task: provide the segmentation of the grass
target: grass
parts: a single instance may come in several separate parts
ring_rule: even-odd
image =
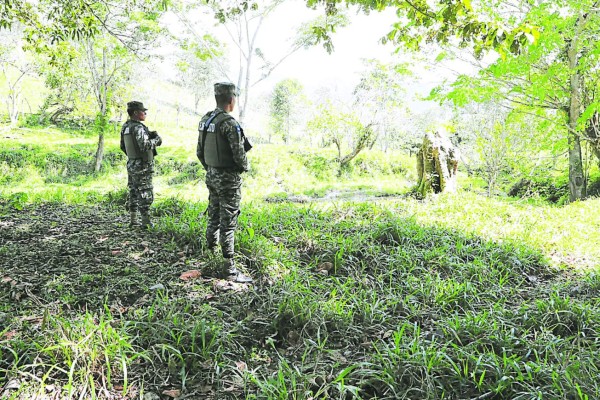
[[[485,197],[469,190],[419,201],[405,194],[412,180],[410,161],[399,154],[382,161],[382,153],[368,153],[339,178],[326,150],[312,160],[306,150],[258,145],[252,156],[253,169],[245,180],[244,202],[235,244],[241,265],[257,279],[252,288],[230,286],[218,279],[180,280],[179,273],[195,268],[206,272],[216,259],[203,246],[206,200],[201,174],[193,167],[192,134],[185,135],[181,147],[165,148],[157,165],[155,230],[145,235],[127,230],[123,209],[122,167],[117,162],[99,176],[89,175],[80,184],[48,182],[40,189],[38,180],[47,176],[39,154],[56,153],[66,163],[78,146],[62,151],[68,141],[82,137],[57,133],[57,141],[22,156],[36,173],[1,187],[0,253],[5,261],[0,287],[0,395],[9,399],[76,398],[142,398],[149,392],[167,397],[275,399],[530,399],[535,398],[598,399],[600,309],[598,304],[600,244],[599,198],[560,207],[537,202]],[[0,154],[6,154],[16,141],[0,141]],[[35,139],[25,132],[18,141],[22,146]],[[367,201],[356,200],[355,193],[367,194]],[[15,173],[25,165],[10,166]]]
[[[473,193],[462,192],[457,196],[443,196],[433,200],[424,202],[405,202],[400,207],[402,212],[412,214],[423,224],[450,227],[467,232],[471,232],[498,242],[506,241],[526,244],[543,252],[551,264],[576,269],[592,269],[596,267],[600,258],[600,250],[596,244],[600,242],[600,216],[594,210],[598,207],[599,199],[594,199],[572,203],[561,207],[521,200],[485,199]]]
[[[0,189],[6,194],[25,192],[31,200],[51,200],[63,195],[73,197],[63,192],[93,192],[104,195],[121,190],[126,184],[125,158],[118,147],[118,133],[116,129],[106,137],[106,153],[102,171],[97,174],[91,172],[92,159],[95,153],[97,137],[86,131],[65,132],[49,128],[37,129],[21,128],[10,131],[6,138],[0,141]],[[305,150],[288,153],[287,147],[274,145],[258,145],[249,155],[252,169],[245,177],[244,198],[250,200],[274,197],[284,199],[296,196],[322,197],[331,192],[369,191],[374,195],[394,195],[407,190],[413,177],[397,173],[408,170],[411,162],[407,157],[388,155],[378,152],[359,156],[355,172],[346,171],[342,179],[338,179],[333,160],[336,155],[328,150],[321,151],[321,159],[328,160],[326,169],[322,164],[307,164],[308,154]],[[176,133],[168,130],[161,132],[165,145],[159,149],[159,155],[156,160],[154,185],[157,200],[179,198],[189,201],[202,201],[209,195],[203,183],[204,173],[195,155],[198,133],[191,130],[180,129]],[[386,168],[376,167],[378,160],[384,160]]]

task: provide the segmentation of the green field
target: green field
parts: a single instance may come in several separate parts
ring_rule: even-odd
[[[240,226],[236,234],[236,251],[246,271],[255,278],[254,286],[240,285],[210,276],[219,260],[204,248],[206,193],[204,175],[195,157],[195,131],[160,132],[165,139],[156,164],[154,217],[156,227],[149,232],[130,231],[124,208],[126,173],[115,132],[109,136],[102,172],[90,173],[97,138],[91,133],[45,128],[2,129],[0,143],[0,398],[198,399],[597,399],[600,392],[600,312],[597,292],[600,287],[600,198],[557,207],[538,198],[489,198],[475,179],[459,174],[459,192],[418,200],[410,193],[416,179],[414,158],[401,154],[365,151],[348,170],[338,171],[332,150],[257,144],[250,154],[251,169],[245,178]],[[198,270],[200,275],[182,280],[181,273]]]

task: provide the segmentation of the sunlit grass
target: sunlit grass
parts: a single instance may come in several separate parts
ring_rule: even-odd
[[[65,393],[94,393],[89,380],[110,372],[114,387],[132,394],[153,377],[167,377],[176,387],[193,389],[210,382],[211,390],[222,394],[234,389],[245,398],[304,398],[311,396],[369,398],[408,398],[423,399],[432,397],[471,398],[493,392],[504,398],[531,398],[540,393],[553,398],[574,397],[591,398],[597,389],[597,326],[600,316],[590,295],[599,287],[594,274],[565,279],[547,263],[537,249],[518,241],[490,240],[460,229],[420,221],[419,201],[407,200],[363,203],[270,204],[262,202],[248,202],[240,219],[237,249],[259,282],[254,291],[215,295],[204,285],[185,285],[174,277],[161,282],[166,289],[154,293],[147,288],[156,283],[154,277],[127,270],[136,287],[149,292],[146,300],[122,313],[118,322],[90,303],[90,313],[83,320],[66,316],[55,319],[43,341],[32,328],[19,328],[17,318],[8,326],[27,335],[9,341],[11,350],[0,348],[6,354],[22,354],[24,339],[40,348],[37,367],[47,372],[47,382],[60,382]],[[156,205],[159,220],[156,229],[165,248],[156,252],[176,251],[196,244],[204,228],[203,205],[170,199]],[[34,366],[14,361],[8,369],[25,374]],[[59,290],[58,285],[74,285],[66,275],[54,284],[51,295]],[[114,349],[107,339],[122,331],[122,340]],[[72,305],[77,299],[64,292],[59,301]],[[198,246],[191,257],[205,258],[207,252]],[[86,336],[110,322],[103,335]],[[106,275],[103,287],[115,284],[111,274]],[[455,199],[436,198],[436,203],[454,204]],[[31,382],[20,393],[25,394],[38,384]],[[95,354],[102,354],[108,361],[98,364]],[[76,285],[89,285],[87,279],[79,278]],[[214,298],[209,302],[195,301],[208,295]],[[131,379],[122,386],[125,369]],[[326,262],[332,264],[328,270],[320,269]]]
[[[361,155],[354,171],[344,172],[339,177],[334,160],[335,154],[328,150],[319,151],[324,164],[305,164],[311,159],[306,150],[297,150],[275,145],[257,145],[248,155],[252,169],[244,178],[243,199],[249,201],[268,198],[275,195],[284,199],[296,196],[323,197],[329,192],[345,192],[362,191],[376,195],[397,194],[407,190],[411,182],[403,177],[411,175],[410,159],[378,153]],[[114,154],[113,160],[96,176],[91,175],[91,163],[96,150],[97,138],[89,132],[66,132],[51,128],[32,129],[23,127],[8,132],[8,136],[0,141],[0,149],[8,152],[26,145],[37,146],[43,145],[46,153],[60,156],[75,146],[87,149],[79,156],[81,162],[88,163],[90,172],[78,182],[74,190],[92,190],[104,194],[126,187],[125,157],[119,150],[118,127],[105,137],[106,154]],[[163,138],[164,145],[158,149],[159,155],[156,160],[156,171],[154,179],[156,199],[164,199],[173,197],[194,201],[207,198],[208,193],[204,184],[204,173],[196,156],[197,132],[189,129],[166,130],[159,132]],[[59,182],[48,182],[47,174],[52,171],[34,168],[21,179],[1,189],[6,193],[66,190]],[[0,167],[4,174],[24,174],[20,164],[14,164],[14,171],[6,161]],[[379,163],[385,169],[370,170]],[[35,160],[24,161],[24,165],[31,165]]]
[[[519,201],[503,199],[492,199],[468,192],[462,191],[455,195],[443,195],[422,202],[408,201],[391,206],[415,216],[418,221],[431,226],[442,226],[476,234],[500,242],[525,243],[532,247],[542,250],[550,262],[558,266],[565,266],[571,268],[591,268],[600,265],[600,248],[595,244],[600,243],[600,214],[595,211],[600,205],[600,199],[592,199],[582,202],[577,202],[562,206],[555,206],[539,202]]]

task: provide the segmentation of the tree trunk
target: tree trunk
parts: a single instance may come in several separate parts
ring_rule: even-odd
[[[6,103],[10,120],[11,126],[16,126],[18,122],[18,118],[20,113],[19,107],[19,103],[21,98],[21,86],[20,82],[22,78],[24,78],[27,73],[28,69],[19,69],[20,75],[12,84],[9,80],[8,74],[5,68],[3,66],[3,72],[6,78],[8,87],[8,93]]]
[[[98,172],[100,171],[103,158],[104,150],[104,133],[100,131],[98,145],[95,160],[95,171]]]
[[[457,152],[448,138],[439,132],[426,134],[423,140],[423,144],[417,154],[417,171],[419,179],[417,190],[423,198],[431,193],[451,192],[455,192],[457,188],[456,177],[458,162]]]
[[[249,98],[250,82],[250,72],[252,61],[253,54],[255,50],[255,44],[257,36],[262,24],[264,19],[264,15],[260,15],[259,21],[252,35],[252,37],[250,40],[249,24],[246,13],[244,16],[244,26],[246,30],[245,35],[247,42],[246,67],[244,87],[243,100],[239,107],[239,123],[243,125],[246,113],[248,98]]]
[[[590,140],[590,144],[592,151],[594,154],[599,167],[600,165],[600,140],[598,139],[594,139],[596,140]]]
[[[17,93],[11,92],[8,97],[7,104],[8,110],[11,126],[16,126],[18,122],[19,111],[18,106],[19,95]]]
[[[570,201],[574,201],[585,197],[586,182],[584,176],[580,139],[577,126],[579,118],[581,114],[581,101],[580,96],[581,86],[581,78],[578,69],[578,46],[577,42],[578,38],[577,33],[570,44],[567,53],[569,60],[569,67],[571,71],[570,82],[570,99],[568,119],[568,130],[569,178]],[[576,29],[580,29],[577,25]]]
[[[364,149],[368,146],[372,144],[374,133],[373,129],[371,124],[359,128],[361,129],[361,133],[355,144],[353,148],[349,153],[342,157],[341,154],[341,142],[336,142],[338,149],[338,157],[340,166],[338,171],[340,176],[343,169]]]
[[[586,130],[585,131],[586,139],[590,145],[592,151],[596,158],[596,161],[600,167],[600,114],[596,111],[593,116],[587,122]]]
[[[107,71],[107,59],[106,48],[103,48],[102,55],[102,77],[101,82],[98,82],[100,86],[99,94],[100,112],[99,121],[96,122],[99,130],[99,136],[98,145],[95,157],[95,166],[94,171],[99,172],[102,164],[104,152],[104,132],[106,128],[107,116],[107,84],[108,80]]]

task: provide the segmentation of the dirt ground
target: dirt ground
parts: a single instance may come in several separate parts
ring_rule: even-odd
[[[77,207],[47,204],[34,208],[26,208],[15,214],[3,215],[0,220],[0,246],[3,280],[12,288],[0,295],[4,304],[11,304],[15,307],[12,312],[35,310],[40,304],[49,305],[58,302],[57,307],[76,308],[95,310],[107,303],[117,303],[123,306],[131,305],[148,292],[147,288],[178,277],[185,269],[185,251],[172,247],[165,250],[166,238],[157,233],[128,228],[126,214],[117,210],[98,207]],[[5,297],[10,295],[11,301]]]
[[[197,248],[201,238],[195,243],[177,244],[177,238],[152,230],[132,229],[128,227],[128,216],[123,210],[104,205],[93,206],[73,206],[61,204],[47,204],[25,207],[22,211],[0,204],[0,333],[6,332],[0,340],[20,335],[23,339],[32,337],[39,328],[45,312],[65,318],[80,318],[85,314],[105,314],[107,308],[115,318],[125,320],[136,309],[149,309],[159,290],[167,291],[169,298],[192,299],[198,303],[219,302],[221,294],[242,291],[244,287],[229,281],[202,276],[198,272],[206,264]],[[153,390],[158,393],[177,386],[177,379],[170,379],[166,366],[154,365],[154,372],[143,371],[146,390]],[[1,372],[11,369],[11,360],[0,360],[0,398],[6,382]],[[210,393],[205,393],[204,398],[211,398]],[[116,395],[105,398],[124,398]],[[159,398],[171,398],[163,395]]]

